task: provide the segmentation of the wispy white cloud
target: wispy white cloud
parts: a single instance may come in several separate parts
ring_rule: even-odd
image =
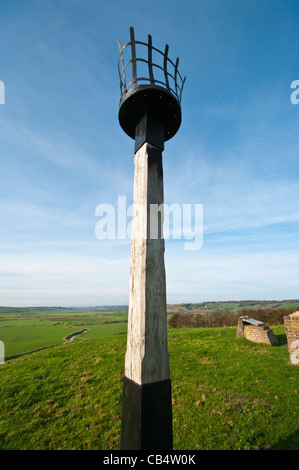
[[[20,306],[25,305],[37,305],[56,304],[72,306],[77,305],[102,305],[108,302],[108,298],[115,299],[115,304],[127,302],[129,279],[129,257],[106,258],[101,255],[87,256],[87,254],[59,252],[44,252],[30,253],[1,255],[0,275],[1,277],[0,304]]]
[[[279,251],[264,253],[234,253],[233,249],[229,252],[217,253],[210,250],[206,252],[202,250],[191,256],[186,252],[179,254],[176,258],[166,254],[166,262],[168,301],[173,302],[216,300],[269,299],[280,299],[296,298],[299,286],[299,253],[291,251]]]
[[[250,150],[246,144],[223,154],[223,158],[215,159],[214,155],[204,149],[202,144],[195,143],[194,147],[198,147],[198,151],[191,150],[184,152],[180,159],[179,155],[180,149],[176,155],[176,168],[172,168],[171,162],[165,164],[165,200],[171,202],[204,204],[204,227],[205,233],[221,232],[227,230],[247,230],[266,227],[272,224],[295,223],[299,222],[299,183],[292,172],[283,175],[278,172],[268,175],[264,171],[259,172],[250,157]],[[285,148],[285,158],[294,151],[291,144],[289,148]]]
[[[128,302],[130,256],[120,257],[86,256],[86,254],[56,252],[51,254],[43,253],[1,256],[1,274],[0,305],[35,305],[56,304],[68,306],[79,305],[123,304]],[[169,303],[192,301],[195,302],[209,300],[241,300],[246,298],[277,299],[294,298],[299,286],[299,254],[288,250],[263,253],[251,253],[217,252],[200,250],[194,254],[172,247],[166,242],[167,299]]]
[[[4,142],[15,145],[17,149],[22,149],[22,152],[30,155],[31,159],[34,159],[36,165],[40,164],[38,159],[47,160],[58,167],[67,169],[87,172],[91,174],[99,173],[104,171],[105,165],[99,160],[87,153],[83,148],[75,144],[75,139],[70,139],[67,135],[63,134],[58,135],[53,133],[51,135],[43,134],[22,123],[15,120],[11,120],[0,117],[1,132]],[[18,156],[22,159],[22,154]]]

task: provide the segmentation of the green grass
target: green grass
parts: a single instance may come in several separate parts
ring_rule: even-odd
[[[174,450],[215,449],[260,449],[269,444],[275,449],[299,449],[298,435],[299,401],[299,368],[290,364],[283,327],[273,327],[273,331],[278,335],[280,346],[273,347],[249,342],[242,338],[236,339],[236,328],[213,328],[170,330],[168,339],[171,369],[173,413]],[[126,335],[120,334],[108,337],[74,342],[38,352],[9,361],[0,367],[0,449],[119,449],[122,389]]]
[[[46,310],[42,315],[39,309],[28,312],[28,308],[23,310],[19,309],[18,314],[14,313],[5,313],[0,319],[0,340],[4,342],[5,346],[5,353],[6,357],[32,351],[41,348],[57,345],[62,343],[64,337],[78,331],[85,329],[91,330],[85,336],[92,338],[98,338],[120,332],[125,332],[127,327],[127,313],[118,311],[114,312],[99,311],[93,312],[89,312],[76,310],[66,313],[63,308],[61,313],[56,312],[60,310]]]
[[[230,302],[223,302],[219,303],[214,303],[210,305],[209,304],[209,308],[216,309],[232,309],[236,308],[236,303]]]
[[[6,319],[1,319],[0,322],[0,328],[1,328],[9,326],[31,326],[52,325],[56,323],[55,320],[50,320],[34,318],[30,318],[12,319],[7,319],[7,316]]]
[[[115,334],[122,333],[126,333],[127,331],[127,323],[109,323],[111,324],[93,325],[91,330],[84,334],[84,339],[103,338],[101,337],[109,336]]]
[[[178,449],[254,449],[259,449],[269,444],[276,448],[299,448],[298,420],[299,416],[298,396],[299,386],[299,368],[289,364],[288,352],[286,346],[274,347],[248,342],[243,338],[235,338],[236,328],[207,329],[175,332],[171,337],[171,349],[172,367],[179,375],[173,387],[174,415],[176,430],[176,444]],[[277,327],[273,330],[278,336],[281,343],[285,343],[284,327]],[[180,349],[181,357],[176,356]],[[189,438],[186,442],[186,432]]]
[[[282,306],[287,308],[290,307],[299,308],[299,303],[286,303]]]
[[[34,326],[30,325],[28,326],[22,326],[6,327],[0,328],[0,339],[5,343],[5,356],[9,356],[26,352],[45,347],[58,344],[62,342],[62,338],[78,330],[78,328],[68,328],[58,325],[50,325]]]

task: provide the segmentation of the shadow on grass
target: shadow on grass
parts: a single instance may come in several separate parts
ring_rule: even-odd
[[[283,346],[287,344],[287,338],[286,334],[277,334],[275,335],[277,339],[279,344],[278,344],[279,346]]]
[[[292,434],[284,439],[281,439],[274,444],[273,445],[273,449],[278,450],[299,450],[299,429]]]

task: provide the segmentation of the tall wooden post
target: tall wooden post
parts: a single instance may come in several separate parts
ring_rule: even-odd
[[[127,346],[123,384],[121,443],[121,450],[172,450],[172,416],[170,372],[167,345],[167,316],[163,228],[163,176],[162,153],[165,141],[169,139],[177,132],[181,122],[180,98],[184,81],[178,86],[178,59],[175,65],[168,58],[168,45],[163,53],[159,51],[163,58],[162,64],[165,76],[165,86],[157,85],[154,79],[154,67],[160,67],[151,61],[153,46],[149,35],[147,44],[135,41],[133,28],[130,28],[131,41],[120,49],[122,68],[120,74],[122,92],[119,113],[119,122],[124,131],[135,140],[135,163],[130,283]],[[137,76],[138,60],[148,63],[149,78]],[[136,57],[135,43],[148,47],[147,60]],[[123,51],[127,46],[131,46],[131,58],[126,65],[123,60]],[[132,79],[127,86],[125,80],[125,72],[129,64],[132,64]],[[169,61],[174,67],[173,75],[166,70]],[[169,87],[169,76],[174,80],[174,90]],[[137,81],[149,80],[147,85],[141,85]]]

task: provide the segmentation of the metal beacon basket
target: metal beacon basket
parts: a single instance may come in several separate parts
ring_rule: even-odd
[[[178,70],[179,58],[177,58],[175,63],[168,57],[169,45],[165,45],[165,52],[160,51],[152,45],[152,38],[149,34],[147,43],[135,40],[133,27],[130,27],[130,41],[123,46],[118,42],[120,53],[118,64],[121,96],[119,107],[119,123],[126,134],[135,139],[136,127],[145,116],[150,116],[163,124],[164,141],[171,139],[179,129],[182,120],[181,105],[182,92],[186,77],[183,79]]]

